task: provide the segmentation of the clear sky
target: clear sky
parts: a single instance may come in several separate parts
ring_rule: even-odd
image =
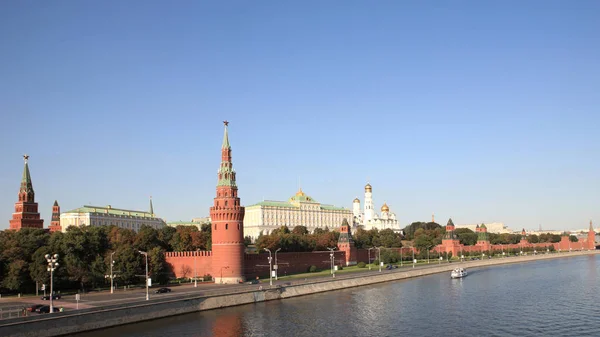
[[[17,197],[23,166],[22,154],[29,153],[32,180],[46,228],[49,224],[52,204],[57,198],[63,211],[90,204],[130,209],[148,209],[148,196],[153,195],[155,211],[169,222],[207,216],[214,197],[224,119],[230,121],[230,138],[242,204],[249,205],[262,200],[285,200],[296,192],[299,180],[304,191],[319,202],[351,208],[353,197],[362,197],[367,179],[372,185],[377,209],[386,201],[403,225],[430,219],[433,212],[442,224],[451,216],[456,224],[502,221],[513,229],[569,229],[586,228],[590,218],[600,222],[599,140],[600,110],[600,1],[216,1],[0,1],[0,209],[0,229],[7,228]]]

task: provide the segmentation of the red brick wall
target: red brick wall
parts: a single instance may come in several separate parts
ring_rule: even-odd
[[[291,273],[298,273],[307,272],[310,266],[314,265],[321,270],[330,268],[330,251],[320,252],[284,253],[278,253],[277,257],[279,268],[278,275],[282,276]],[[257,276],[264,277],[269,275],[269,268],[268,253],[261,253],[259,254],[245,254],[244,263],[244,267],[246,279],[253,279]],[[346,266],[346,259],[345,252],[341,251],[335,251],[335,265]],[[273,264],[275,264],[274,255],[273,253]]]
[[[310,266],[314,265],[321,270],[330,268],[330,254],[327,250],[326,252],[281,253],[277,254],[279,269],[279,275],[284,275],[290,273],[298,273],[307,272]],[[206,274],[213,276],[212,265],[212,252],[171,252],[165,253],[166,257],[166,261],[171,267],[173,274],[177,277],[183,277],[183,273],[182,266],[188,266],[190,271],[186,277],[193,277],[194,263],[194,254],[197,254],[197,275],[200,277]],[[257,276],[262,277],[268,277],[269,273],[269,268],[268,253],[263,253],[259,254],[244,254],[244,265],[245,275],[247,279],[253,279]],[[346,266],[346,261],[345,252],[339,251],[335,251],[335,265]],[[273,253],[273,266],[275,263]],[[227,270],[224,270],[224,277]]]
[[[199,278],[207,274],[212,275],[212,251],[199,251],[201,252],[190,251],[186,252],[169,252],[165,253],[166,262],[169,264],[173,275],[177,278],[184,277],[183,269],[184,265],[189,271],[186,277],[194,277],[194,265],[196,261],[196,273]]]

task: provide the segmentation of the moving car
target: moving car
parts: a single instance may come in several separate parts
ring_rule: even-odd
[[[31,312],[35,312],[39,310],[42,307],[46,305],[42,304],[35,304],[33,305],[32,305],[28,307],[27,306],[27,311]]]
[[[160,288],[156,290],[155,293],[167,293],[171,292],[171,289],[169,288]]]
[[[53,296],[52,294],[52,299],[55,300],[59,300],[61,299],[61,295],[59,294],[54,294]],[[50,295],[46,295],[41,297],[42,300],[48,300],[50,299]]]
[[[45,305],[41,307],[40,306],[39,311],[38,309],[39,313],[49,313],[50,311],[50,307],[49,305]],[[53,307],[53,312],[59,312],[59,309],[57,307]]]

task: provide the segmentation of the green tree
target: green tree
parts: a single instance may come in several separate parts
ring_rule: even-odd
[[[476,233],[471,230],[467,228],[458,228],[454,231],[457,236],[458,236],[459,240],[460,243],[466,245],[471,246],[476,244],[477,242],[477,233]]]
[[[308,235],[309,233],[307,227],[303,226],[295,226],[292,231],[293,234],[300,235]]]
[[[158,246],[151,249],[148,256],[149,262],[149,272],[153,281],[160,284],[167,284],[169,272],[165,257],[164,251]]]

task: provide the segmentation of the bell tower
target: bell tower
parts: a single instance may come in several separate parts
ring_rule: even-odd
[[[12,218],[9,222],[9,228],[13,230],[19,230],[22,228],[43,228],[43,219],[40,219],[40,214],[38,211],[38,205],[35,201],[35,193],[33,189],[31,177],[28,165],[29,156],[24,154],[23,158],[25,163],[18,197],[18,202],[15,203],[15,211],[13,214]]]
[[[218,181],[213,205],[210,209],[210,215],[212,222],[212,276],[216,283],[239,283],[244,281],[244,257],[245,251],[243,229],[243,221],[245,208],[241,206],[236,181],[236,174],[232,164],[231,148],[228,137],[228,122],[224,121],[225,129],[221,152],[222,157],[218,175]]]

